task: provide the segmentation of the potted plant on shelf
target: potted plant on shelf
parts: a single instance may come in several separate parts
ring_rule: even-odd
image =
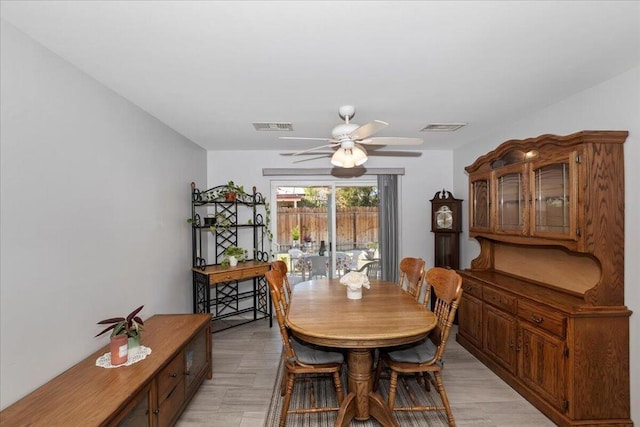
[[[230,180],[227,184],[227,191],[225,195],[225,200],[228,202],[234,202],[236,199],[237,195],[246,195],[246,194],[242,185],[239,186],[234,183],[235,182]]]
[[[303,239],[305,243],[305,249],[308,251],[310,251],[312,246],[313,240],[312,236],[311,235],[306,227],[304,227],[304,234]]]
[[[236,267],[238,262],[242,262],[246,260],[248,256],[248,252],[244,249],[236,246],[230,246],[224,250],[225,257],[223,260],[222,265],[228,265],[232,267]]]
[[[293,248],[297,248],[299,247],[300,235],[300,225],[296,225],[292,228],[291,232],[292,242],[292,246]]]
[[[97,337],[111,331],[111,339],[110,343],[111,361],[111,365],[118,365],[124,363],[128,360],[128,354],[131,347],[132,355],[138,350],[140,343],[140,332],[144,324],[143,320],[137,315],[145,305],[142,305],[129,314],[126,318],[122,317],[111,318],[103,320],[97,323],[99,325],[110,325],[95,336]]]

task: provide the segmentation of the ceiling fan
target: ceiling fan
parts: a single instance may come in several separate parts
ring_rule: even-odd
[[[378,119],[361,126],[350,122],[355,113],[355,107],[351,105],[346,105],[339,108],[339,115],[345,122],[334,127],[331,133],[331,138],[285,137],[279,139],[312,140],[324,141],[329,143],[298,152],[283,154],[294,156],[311,153],[319,149],[329,147],[334,148],[338,147],[332,155],[331,162],[334,166],[350,168],[364,164],[368,160],[366,146],[399,145],[419,145],[423,143],[422,138],[388,137],[371,137],[389,124]],[[385,152],[378,152],[384,155]]]

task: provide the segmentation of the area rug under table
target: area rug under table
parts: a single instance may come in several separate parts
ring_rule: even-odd
[[[297,408],[309,407],[312,391],[318,406],[337,406],[333,382],[329,376],[307,378],[296,382],[291,400],[290,409]],[[402,412],[394,411],[394,416],[401,427],[448,426],[445,411],[413,412]],[[337,416],[337,411],[330,412],[303,414],[288,414],[286,427],[333,427]],[[280,420],[283,398],[280,394],[280,384],[284,370],[280,363],[274,386],[270,405],[264,427],[277,427]],[[414,396],[421,402],[430,402],[434,405],[442,404],[440,398],[432,385],[430,393],[413,378],[408,378],[406,382]],[[406,389],[399,380],[396,398],[396,403],[400,406],[408,405],[411,400]],[[356,427],[377,427],[381,425],[372,418],[366,421],[353,420],[350,425]],[[389,380],[383,377],[380,381],[378,392],[386,402],[388,396]],[[346,369],[343,369],[342,376],[343,387],[346,391],[347,386]]]

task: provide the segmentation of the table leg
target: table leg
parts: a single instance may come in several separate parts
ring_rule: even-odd
[[[399,427],[392,413],[381,397],[376,393],[372,392],[372,368],[373,364],[372,351],[367,349],[351,349],[348,354],[348,388],[349,392],[341,405],[335,425],[337,427],[345,427],[349,425],[352,419],[361,420],[366,420],[373,416],[383,427]]]

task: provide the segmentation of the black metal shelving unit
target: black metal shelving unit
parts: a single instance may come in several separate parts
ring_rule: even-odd
[[[205,273],[206,267],[222,265],[225,250],[231,246],[238,246],[240,239],[250,240],[252,247],[247,249],[249,253],[248,261],[269,262],[269,256],[266,225],[267,210],[264,196],[253,188],[251,193],[237,192],[233,198],[229,198],[225,195],[234,192],[234,188],[226,184],[201,191],[192,182],[191,187],[192,262],[193,280],[193,313],[213,313],[213,331],[216,332],[268,317],[271,326],[271,307],[267,282],[263,275],[243,280],[234,280],[221,282],[211,285],[209,281],[209,275]],[[210,263],[205,257],[203,250],[203,236],[214,239]],[[248,218],[247,223],[239,223],[239,217]],[[250,287],[244,284],[252,281]]]

